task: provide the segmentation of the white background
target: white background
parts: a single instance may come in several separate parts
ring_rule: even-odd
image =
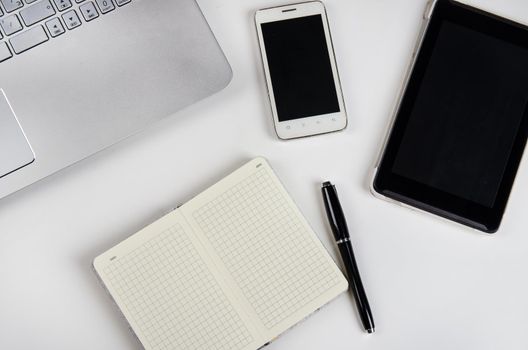
[[[384,349],[479,349],[528,350],[528,239],[525,198],[528,194],[528,163],[523,163],[501,231],[490,237],[376,199],[368,192],[368,181],[392,107],[418,33],[426,0],[326,0],[350,122],[346,132],[286,142],[280,141],[274,136],[252,17],[255,9],[282,4],[273,0],[202,0],[198,1],[232,64],[235,78],[226,90],[184,111],[137,136],[10,197],[0,201],[0,350],[28,349],[141,349],[91,270],[91,259],[163,214],[167,210],[193,196],[256,155],[266,156],[332,255],[337,256],[323,213],[319,189],[321,181],[329,179],[337,184],[347,214],[358,261],[376,321],[377,333],[369,336],[362,331],[353,302],[347,293],[276,341],[268,349]],[[470,0],[473,3],[528,23],[528,3],[524,0]]]

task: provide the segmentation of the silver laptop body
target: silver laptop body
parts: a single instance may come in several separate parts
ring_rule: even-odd
[[[188,105],[219,91],[229,83],[232,75],[229,65],[200,10],[194,0],[0,0],[0,199],[32,183],[103,149]]]

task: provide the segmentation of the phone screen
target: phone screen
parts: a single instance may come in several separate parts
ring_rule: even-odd
[[[278,117],[280,122],[321,115],[340,112],[339,104],[334,76],[321,14],[261,24],[263,37]]]

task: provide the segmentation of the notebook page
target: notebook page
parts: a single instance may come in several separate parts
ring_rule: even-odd
[[[253,350],[262,342],[247,316],[242,314],[229,295],[216,277],[218,273],[211,270],[211,266],[202,257],[201,250],[181,214],[175,211],[94,260],[96,270],[138,337],[146,349],[167,350],[181,349]]]
[[[220,266],[226,269],[241,296],[262,326],[265,335],[274,338],[347,289],[347,282],[274,174],[272,170],[264,159],[258,158],[229,176],[182,207],[182,211],[207,249]]]

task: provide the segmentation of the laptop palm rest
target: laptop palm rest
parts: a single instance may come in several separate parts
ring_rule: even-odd
[[[0,90],[0,178],[16,171],[30,164],[35,160],[35,156],[25,135],[11,107],[8,102],[3,90]]]

